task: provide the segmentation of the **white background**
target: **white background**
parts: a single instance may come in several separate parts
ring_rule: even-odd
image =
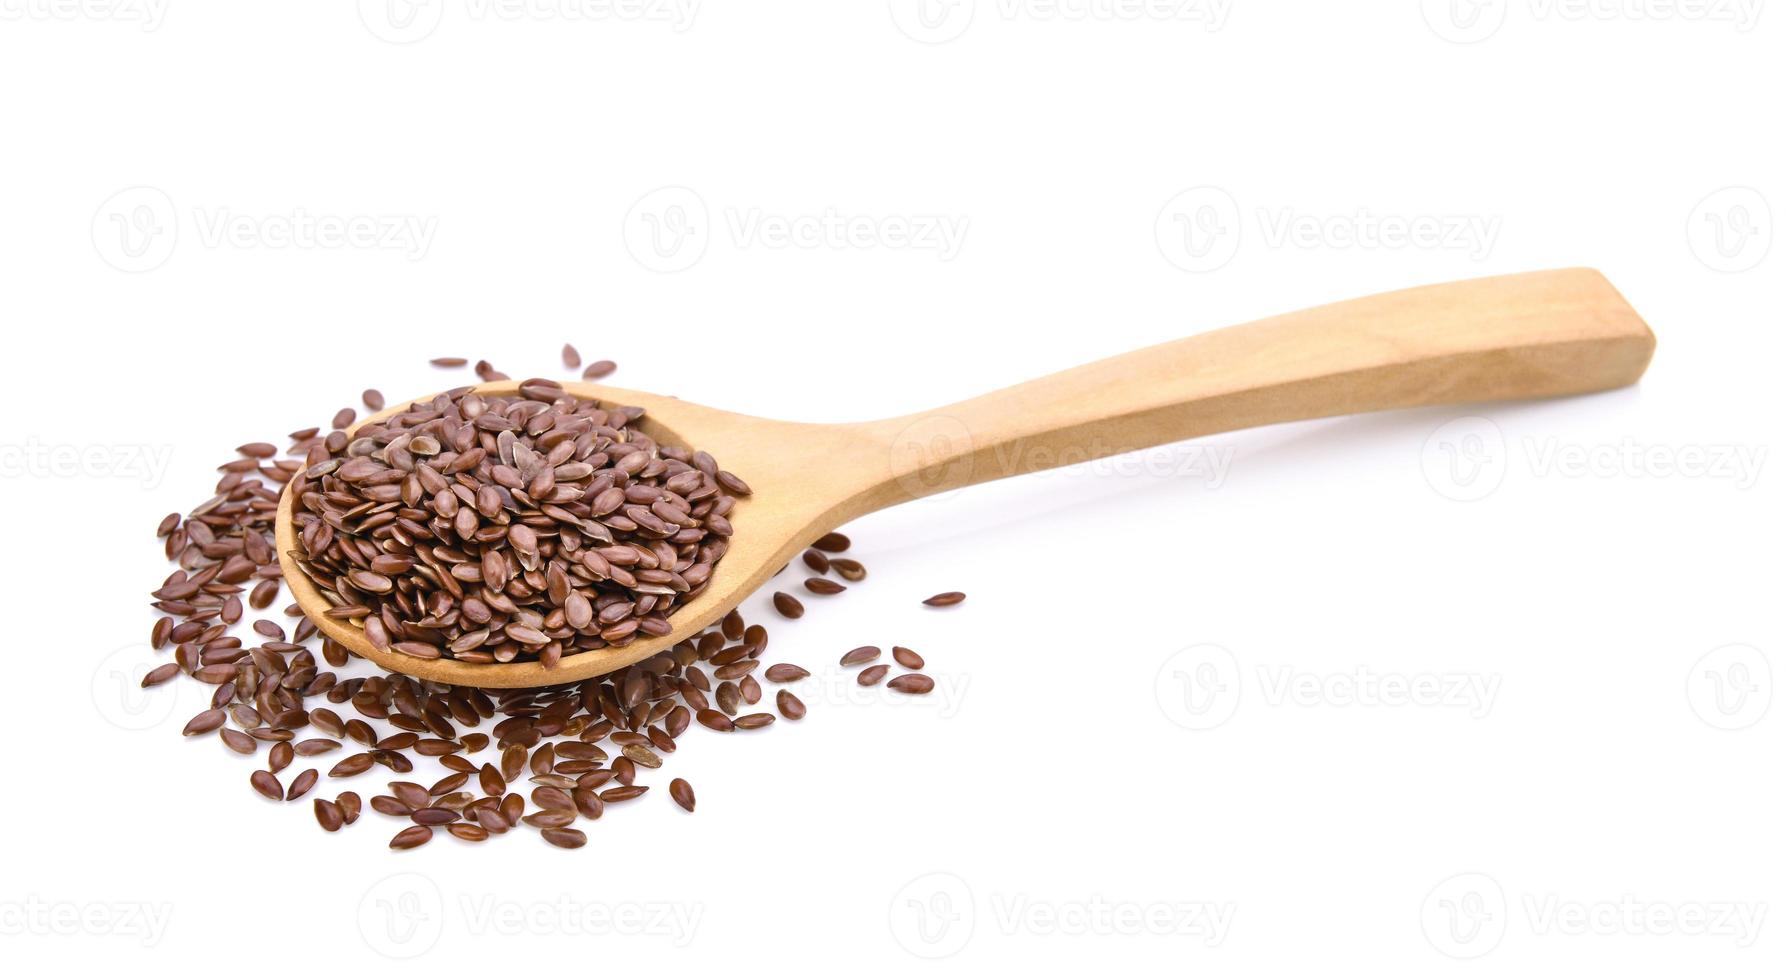
[[[280,977],[378,969],[382,955],[421,956],[428,968],[897,975],[1281,976],[1355,968],[1395,976],[1778,976],[1786,960],[1786,848],[1781,845],[1781,498],[1777,442],[1786,161],[1776,111],[1786,72],[1786,16],[1747,4],[1308,2],[1143,5],[935,2],[706,5],[263,3],[0,0],[0,310],[12,363],[4,416],[9,787],[0,819],[0,943],[16,975],[108,968],[153,977],[242,968]],[[203,499],[232,446],[322,422],[370,383],[397,399],[463,380],[425,366],[436,355],[487,357],[516,376],[553,370],[563,341],[622,364],[613,382],[772,417],[835,422],[915,411],[1121,351],[1289,309],[1413,284],[1564,265],[1600,267],[1653,325],[1661,346],[1640,388],[1565,402],[1429,410],[1246,432],[911,504],[849,527],[871,578],[792,625],[770,619],[771,658],[809,665],[808,720],[737,738],[692,731],[670,766],[700,794],[692,817],[658,793],[611,810],[574,854],[517,834],[476,848],[444,838],[412,853],[386,851],[399,822],[373,814],[336,836],[249,791],[250,761],[178,732],[209,690],[185,680],[139,697],[149,591],[167,571],[150,528]],[[834,661],[857,643],[908,644],[928,656],[941,692],[918,702],[858,697]],[[970,594],[958,609],[927,611],[915,600],[945,588]],[[1397,228],[1440,229],[1438,240],[1381,240]],[[1438,683],[1437,701],[1376,695]]]

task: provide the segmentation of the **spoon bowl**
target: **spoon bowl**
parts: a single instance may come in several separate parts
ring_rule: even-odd
[[[490,664],[419,658],[373,647],[358,623],[329,617],[329,602],[293,559],[299,547],[290,491],[282,495],[276,517],[276,542],[284,573],[300,607],[325,635],[387,669],[442,683],[488,688],[540,687],[586,679],[639,662],[699,633],[739,604],[824,532],[884,507],[955,488],[1201,436],[1269,424],[1378,410],[1581,394],[1634,384],[1647,368],[1655,343],[1649,328],[1603,276],[1590,269],[1564,269],[1427,286],[1338,303],[1201,334],[1101,361],[928,412],[871,422],[823,425],[760,419],[659,395],[584,383],[564,383],[563,390],[582,399],[646,409],[641,428],[660,443],[708,451],[752,486],[729,516],[735,532],[706,585],[671,612],[669,634],[564,656],[552,669],[533,661]],[[476,385],[480,393],[513,394],[520,381]],[[407,408],[405,401],[364,421],[380,420]]]

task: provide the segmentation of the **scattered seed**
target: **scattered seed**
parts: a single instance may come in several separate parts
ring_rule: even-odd
[[[431,826],[413,825],[400,831],[390,840],[389,847],[394,850],[406,850],[421,846],[431,840],[433,835],[433,830]]]
[[[385,398],[378,390],[368,388],[362,394],[362,400],[366,407],[374,412],[381,411],[385,406]]]
[[[924,605],[936,607],[944,607],[957,605],[965,599],[965,594],[961,592],[943,592],[922,601]]]
[[[877,646],[862,646],[853,649],[844,654],[840,660],[840,665],[845,667],[856,666],[873,662],[881,656],[881,649]]]
[[[672,799],[677,805],[689,812],[694,812],[696,803],[694,791],[689,783],[684,778],[674,778],[670,783],[669,792]]]
[[[808,671],[796,665],[783,663],[771,665],[765,673],[766,680],[777,683],[792,683],[811,675]]]
[[[851,544],[850,539],[841,533],[833,531],[822,536],[811,546],[825,552],[838,553],[849,550]]]
[[[827,596],[839,594],[846,591],[846,586],[828,579],[817,577],[810,577],[805,580],[803,584],[806,589],[813,594]]]
[[[894,660],[901,666],[911,670],[921,670],[925,665],[924,659],[913,650],[900,646],[894,646],[891,651]]]
[[[583,831],[573,828],[551,828],[540,831],[542,838],[547,842],[558,847],[568,849],[575,849],[584,846],[587,842],[587,836]]]
[[[847,581],[854,582],[862,581],[867,576],[866,568],[859,562],[845,558],[837,558],[830,561],[831,569]]]
[[[255,770],[251,775],[250,781],[252,787],[259,793],[270,800],[279,801],[284,800],[284,789],[277,778],[273,773],[263,770]]]
[[[777,708],[784,718],[791,720],[800,720],[806,716],[806,705],[791,691],[785,689],[777,692],[776,699]]]
[[[772,597],[772,601],[775,608],[783,617],[790,619],[799,619],[805,614],[804,606],[797,598],[785,592],[775,591]]]
[[[857,675],[857,683],[862,686],[872,686],[879,683],[891,669],[890,665],[884,664],[877,664],[866,668]]]
[[[615,362],[610,360],[600,360],[590,364],[584,371],[582,376],[584,380],[588,381],[600,379],[614,372],[617,366]]]
[[[888,688],[901,693],[920,694],[928,693],[934,689],[934,682],[932,678],[924,674],[918,673],[909,673],[897,677],[887,683]]]
[[[573,345],[566,343],[563,347],[561,353],[564,366],[568,369],[577,369],[581,364],[581,358],[579,353]]]
[[[319,772],[315,769],[307,769],[299,774],[293,781],[285,796],[286,801],[299,799],[311,790],[317,782]]]
[[[439,357],[431,360],[430,364],[437,367],[446,368],[457,368],[466,366],[469,363],[467,359],[459,357]]]

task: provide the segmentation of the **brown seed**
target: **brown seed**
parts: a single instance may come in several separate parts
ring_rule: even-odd
[[[943,592],[922,601],[924,605],[936,607],[944,607],[957,605],[965,599],[965,594],[961,592]]]
[[[872,686],[879,683],[891,669],[890,665],[884,664],[877,664],[866,668],[857,675],[857,683],[862,686]]]
[[[288,766],[293,759],[295,752],[290,742],[276,742],[269,751],[268,764],[268,770],[276,774]]]
[[[219,708],[212,708],[201,712],[188,721],[182,733],[188,736],[208,733],[221,727],[225,720],[225,712]]]
[[[270,800],[279,801],[284,800],[284,789],[275,775],[264,770],[255,770],[251,775],[251,786],[259,793]]]
[[[663,761],[656,753],[642,745],[627,745],[623,749],[623,755],[637,765],[655,769],[661,767]]]
[[[637,798],[647,792],[648,786],[624,785],[603,790],[599,795],[605,803],[621,802]]]
[[[294,745],[294,750],[297,756],[312,756],[324,754],[341,747],[341,743],[337,740],[325,738],[316,738],[302,740]]]
[[[258,742],[251,736],[241,731],[226,727],[217,730],[221,739],[229,749],[243,755],[254,755],[258,750]]]
[[[929,693],[934,687],[934,682],[932,678],[924,674],[916,673],[908,673],[895,678],[887,683],[889,688],[900,693],[917,694]]]
[[[170,662],[156,667],[146,674],[141,683],[142,687],[146,688],[163,683],[171,679],[180,672],[179,664]]]
[[[573,809],[554,808],[536,811],[523,817],[523,822],[537,828],[560,828],[567,827],[574,823],[578,816],[578,812]]]
[[[374,763],[373,755],[369,753],[358,753],[344,758],[331,769],[328,774],[332,777],[340,778],[360,774],[369,770]]]
[[[813,594],[826,596],[839,594],[846,591],[847,587],[831,580],[819,577],[809,577],[803,583],[804,587]]]
[[[581,358],[579,353],[573,345],[566,343],[563,347],[561,353],[564,366],[568,369],[577,369],[581,364]]]
[[[299,799],[311,790],[318,780],[318,771],[312,768],[301,772],[293,781],[284,798],[288,801]]]
[[[433,836],[433,830],[431,826],[413,825],[398,832],[390,841],[389,847],[394,850],[403,850],[412,849],[427,843]]]
[[[787,593],[778,591],[773,593],[772,600],[775,609],[784,617],[790,619],[800,619],[804,614],[804,606],[798,599]]]
[[[439,357],[431,360],[430,364],[437,367],[446,368],[457,368],[466,366],[469,363],[467,359],[459,357]]]
[[[803,702],[791,691],[785,689],[777,692],[776,699],[777,708],[784,718],[791,720],[799,720],[805,717],[806,708]]]
[[[696,803],[694,791],[689,783],[685,779],[677,778],[671,780],[669,788],[670,796],[677,805],[689,812],[694,812]]]
[[[855,666],[870,663],[880,658],[882,650],[877,646],[862,646],[853,649],[844,654],[840,660],[840,665],[846,667]]]
[[[181,520],[181,515],[177,513],[170,513],[163,518],[157,530],[157,537],[166,537],[179,527]]]
[[[336,832],[344,825],[344,818],[340,807],[334,802],[320,798],[313,801],[313,811],[318,824],[327,832]]]
[[[733,720],[735,725],[739,729],[751,730],[766,727],[774,723],[775,715],[765,712],[760,712],[741,716]]]
[[[810,676],[808,671],[796,665],[784,663],[779,663],[769,667],[764,675],[767,680],[776,683],[791,683]]]
[[[491,832],[479,824],[459,822],[447,825],[447,830],[455,837],[470,842],[480,842],[488,839]]]
[[[832,566],[829,558],[822,552],[814,548],[809,548],[801,554],[803,562],[811,569],[821,574],[829,572]]]
[[[696,721],[703,726],[715,731],[728,732],[733,730],[735,726],[731,718],[721,712],[710,709],[703,709],[695,713]]]
[[[838,558],[831,561],[831,570],[847,581],[854,582],[862,581],[867,576],[866,568],[859,562],[845,558]]]
[[[573,828],[551,828],[540,831],[542,838],[547,842],[555,846],[567,849],[575,849],[584,846],[587,841],[587,836],[583,831]]]
[[[385,406],[385,398],[378,390],[368,388],[362,394],[362,400],[366,407],[375,412],[382,410]]]
[[[411,820],[420,825],[429,826],[440,826],[458,820],[459,814],[452,810],[438,807],[424,807],[413,811],[410,815]]]
[[[343,818],[345,824],[350,825],[358,819],[361,811],[361,799],[357,793],[349,791],[338,795],[335,802],[341,810]]]
[[[837,553],[848,550],[851,544],[850,540],[847,536],[835,531],[822,536],[811,546],[822,551]]]
[[[583,372],[583,380],[597,380],[614,372],[617,366],[613,360],[599,360],[590,364]]]
[[[893,646],[892,651],[893,658],[900,666],[913,670],[921,670],[925,665],[924,659],[913,650],[900,646]]]
[[[345,407],[338,411],[331,420],[331,428],[341,431],[351,425],[356,417],[356,411],[350,407]]]

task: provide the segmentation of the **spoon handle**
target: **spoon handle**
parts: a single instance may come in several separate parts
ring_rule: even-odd
[[[1645,372],[1655,340],[1645,323],[1601,274],[1591,269],[1565,269],[1454,282],[1365,297],[1209,332],[1096,362],[925,413],[864,425],[873,440],[885,445],[891,464],[852,501],[860,514],[931,493],[1215,433],[1283,422],[1427,405],[1537,398],[1594,392],[1633,384]]]

